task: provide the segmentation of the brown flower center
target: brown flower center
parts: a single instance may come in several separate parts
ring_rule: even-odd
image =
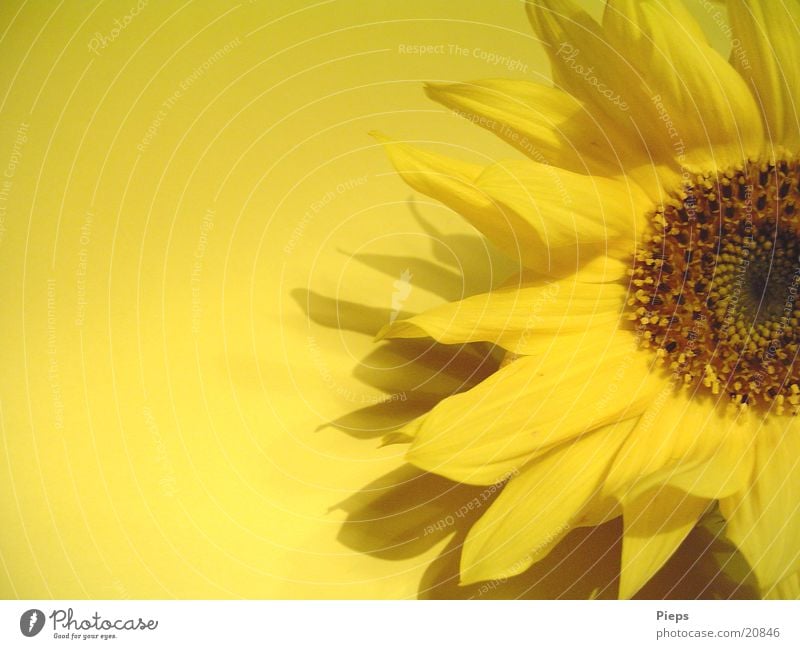
[[[694,185],[686,188],[682,197],[653,213],[653,228],[636,254],[629,302],[631,319],[637,321],[637,332],[644,346],[656,350],[675,379],[690,386],[702,386],[715,394],[728,394],[735,403],[774,408],[777,413],[800,413],[800,362],[796,362],[800,345],[800,223],[798,216],[800,164],[795,160],[773,164],[750,162],[719,174],[698,176]]]

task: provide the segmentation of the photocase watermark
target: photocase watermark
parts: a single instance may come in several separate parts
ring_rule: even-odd
[[[160,473],[159,484],[164,494],[169,497],[174,497],[177,492],[177,482],[176,475],[165,444],[151,407],[146,404],[141,408],[145,426],[151,436],[155,449],[155,459]]]
[[[644,432],[650,431],[661,415],[662,410],[667,401],[668,397],[674,394],[677,386],[686,385],[687,379],[681,359],[694,354],[700,334],[707,328],[708,321],[705,314],[700,313],[686,333],[686,344],[682,347],[678,362],[670,372],[668,377],[655,399],[651,400],[645,412],[637,425],[637,430]],[[644,319],[649,320],[660,317],[651,311],[645,311]],[[644,331],[641,319],[637,329],[637,344],[642,340],[639,332]]]
[[[76,313],[74,324],[78,327],[82,327],[84,323],[87,303],[87,289],[86,285],[88,266],[88,251],[91,241],[92,228],[95,215],[93,211],[89,208],[84,217],[84,221],[80,229],[78,260],[76,272],[76,293],[77,297],[76,306]]]
[[[562,204],[567,207],[571,206],[573,202],[571,197],[564,184],[562,176],[554,165],[536,148],[527,139],[523,137],[518,145],[533,159],[547,168],[547,173],[550,177],[553,185],[557,188]]]
[[[503,585],[512,577],[521,573],[537,561],[544,550],[552,545],[554,541],[571,528],[571,522],[567,521],[555,529],[551,531],[523,557],[512,564],[505,572],[507,576],[501,577],[484,582],[477,591],[470,599],[481,597]]]
[[[358,393],[344,385],[339,384],[333,376],[328,365],[323,357],[320,347],[314,336],[308,336],[307,341],[309,354],[313,363],[326,387],[338,396],[351,403],[370,405],[400,401],[405,403],[408,399],[408,394],[404,391],[387,394],[378,394]]]
[[[27,637],[33,637],[40,633],[44,626],[46,618],[44,612],[38,609],[29,609],[20,616],[20,630],[23,635]]]
[[[611,400],[624,383],[625,377],[637,353],[641,350],[647,332],[646,319],[644,323],[641,318],[637,322],[636,326],[634,330],[634,335],[630,345],[630,353],[626,353],[622,361],[617,367],[611,380],[605,387],[603,395],[595,401],[594,407],[596,412],[600,413],[605,412]],[[645,314],[648,319],[654,317],[652,312],[649,311]]]
[[[205,212],[200,225],[200,232],[193,256],[193,260],[190,278],[191,298],[191,330],[196,337],[200,331],[200,323],[202,314],[201,291],[201,282],[203,266],[203,262],[208,244],[208,236],[213,229],[216,212],[213,207],[208,207]]]
[[[57,314],[56,281],[48,277],[46,292],[46,348],[48,360],[47,369],[47,378],[51,393],[54,427],[58,432],[64,429],[64,413],[65,407],[63,399],[60,378],[56,330],[57,330]]]
[[[530,311],[524,327],[515,345],[513,350],[509,350],[515,355],[524,354],[530,335],[534,332],[543,319],[541,313],[546,306],[553,303],[556,299],[560,291],[560,285],[557,281],[548,284],[533,301],[530,306]]]
[[[726,298],[726,311],[721,323],[726,326],[721,327],[719,334],[721,339],[728,339],[728,328],[737,320],[737,312],[743,289],[747,292],[751,287],[745,286],[751,257],[750,251],[755,245],[753,217],[753,202],[752,198],[754,189],[753,184],[746,184],[744,188],[744,218],[741,225],[743,231],[742,244],[738,252],[733,289]]]
[[[52,623],[51,631],[53,639],[70,640],[112,640],[120,637],[119,632],[138,631],[143,632],[156,630],[159,625],[159,621],[155,619],[131,618],[106,618],[96,611],[90,617],[79,617],[71,607],[67,609],[53,609],[48,616],[41,609],[29,609],[20,616],[20,632],[27,637],[33,637],[44,629],[48,617]]]
[[[241,38],[237,37],[217,50],[181,81],[171,95],[161,103],[161,107],[156,114],[136,148],[141,154],[147,150],[171,111],[187,91],[215,65],[242,43]]]
[[[2,177],[0,180],[0,244],[3,241],[6,231],[7,206],[9,195],[13,186],[13,180],[18,166],[22,158],[22,152],[28,140],[29,123],[23,122],[18,125],[11,153],[3,171]]]
[[[453,43],[445,44],[422,44],[404,43],[398,45],[398,53],[404,55],[420,56],[433,55],[443,55],[467,57],[482,61],[491,65],[503,67],[510,72],[520,72],[524,74],[528,72],[528,65],[519,59],[477,47],[472,48]]]
[[[675,157],[681,168],[681,181],[685,189],[691,187],[694,183],[693,173],[687,167],[686,145],[678,129],[676,124],[664,103],[661,94],[651,96],[651,100],[658,113],[659,119],[663,122],[675,153]],[[691,220],[696,217],[696,197],[690,192],[685,199],[683,206]]]
[[[596,75],[594,66],[584,66],[576,60],[582,51],[571,44],[566,42],[561,42],[556,54],[564,62],[575,75],[584,79],[590,86],[594,87],[599,94],[604,97],[612,104],[616,106],[623,111],[628,111],[630,107],[621,97],[621,96],[605,83]]]
[[[483,128],[490,130],[500,137],[510,142],[536,162],[546,167],[553,186],[557,188],[562,203],[566,206],[572,205],[572,199],[564,184],[563,180],[556,167],[552,164],[535,144],[529,140],[527,136],[512,128],[506,122],[499,122],[489,117],[454,108],[452,112]]]
[[[753,381],[760,389],[769,374],[776,372],[773,365],[777,360],[777,352],[782,346],[782,339],[787,330],[791,331],[795,326],[792,322],[796,308],[800,286],[800,256],[796,261],[796,265],[790,281],[784,293],[783,311],[776,325],[772,330],[770,339],[767,348],[763,353],[761,359],[764,368],[753,374]],[[796,394],[795,387],[791,386],[792,392]]]
[[[412,290],[411,280],[414,276],[407,267],[401,274],[399,278],[393,282],[394,291],[392,295],[391,304],[390,322],[394,322],[400,313],[406,300],[408,299]]]
[[[508,130],[504,132],[509,137],[515,134],[520,135],[516,132],[509,128],[507,124],[498,122],[498,121],[483,115],[477,114],[462,110],[458,108],[453,108],[452,112],[466,119],[476,125],[494,132],[498,133],[502,132],[503,127]]]
[[[450,527],[455,524],[456,520],[464,518],[473,511],[477,511],[490,501],[495,493],[504,487],[510,479],[518,475],[518,471],[516,468],[506,474],[495,484],[491,485],[486,488],[479,494],[459,507],[454,513],[446,515],[435,522],[426,526],[423,532],[423,537],[438,531],[441,531]]]
[[[659,93],[651,97],[652,102],[656,108],[660,119],[664,124],[668,135],[673,142],[676,149],[676,153],[683,155],[685,154],[685,146],[675,123],[663,102],[663,98]]]
[[[321,211],[338,198],[357,188],[362,186],[368,182],[368,176],[364,175],[347,179],[339,183],[332,189],[327,190],[324,194],[310,204],[297,224],[293,229],[288,240],[284,246],[283,250],[286,255],[292,254],[297,245],[304,236],[309,225]]]
[[[427,55],[443,55],[447,53],[448,46],[444,44],[398,44],[398,53],[405,55],[416,55],[420,56]]]
[[[88,49],[96,55],[113,43],[128,26],[132,23],[134,19],[148,4],[148,0],[138,0],[136,4],[121,19],[117,18],[114,19],[114,27],[110,29],[107,33],[95,32],[87,45]]]
[[[699,3],[712,19],[722,32],[728,39],[731,45],[731,56],[736,59],[744,70],[751,70],[751,65],[747,53],[740,39],[734,37],[732,26],[728,23],[726,13],[717,3],[710,0],[698,0]]]

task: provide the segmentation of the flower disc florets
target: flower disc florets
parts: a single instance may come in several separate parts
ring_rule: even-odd
[[[780,161],[774,164],[750,162],[718,174],[697,176],[695,184],[685,188],[681,197],[653,213],[653,227],[636,254],[629,305],[644,346],[655,349],[673,375],[686,385],[703,387],[715,394],[728,394],[735,403],[773,408],[776,413],[797,414],[800,410],[800,363],[796,363],[800,341],[800,224],[798,220],[798,178],[800,167],[796,161]]]

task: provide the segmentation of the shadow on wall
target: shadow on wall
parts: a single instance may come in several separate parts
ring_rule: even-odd
[[[462,545],[472,524],[487,510],[502,488],[467,486],[406,465],[363,487],[337,506],[348,514],[338,539],[351,550],[389,561],[415,557],[446,541],[446,547],[427,569],[419,585],[418,596],[425,599],[556,599],[617,598],[622,527],[620,518],[600,526],[573,530],[543,559],[519,576],[464,586],[459,585],[459,565]],[[406,394],[405,400],[390,400],[357,409],[333,421],[322,423],[320,429],[337,430],[360,439],[382,439],[384,444],[408,444],[411,438],[398,430],[451,394],[467,390],[496,371],[504,352],[487,344],[441,345],[429,339],[383,341],[354,368],[354,375],[362,382],[389,394]],[[756,591],[726,577],[717,567],[721,561],[741,561],[719,537],[704,527],[693,530],[678,552],[637,596],[644,599],[756,598]],[[445,245],[439,232],[416,215],[423,229],[431,236],[433,262],[392,256],[362,255],[356,259],[372,268],[395,278],[398,267],[414,267],[415,281],[450,301],[488,288],[477,279],[467,280],[468,273],[486,278],[485,269],[475,269],[460,261],[486,258],[486,244],[478,237],[459,237]],[[390,308],[375,308],[329,298],[306,290],[295,290],[293,297],[316,326],[349,330],[372,336],[393,316]],[[496,277],[495,286],[506,278]],[[480,503],[468,509],[467,503]]]

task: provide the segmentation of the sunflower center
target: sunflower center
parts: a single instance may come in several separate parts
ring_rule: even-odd
[[[774,409],[777,413],[798,414],[800,410],[800,362],[796,363],[800,341],[800,226],[798,215],[800,162],[793,160],[774,164],[750,162],[718,174],[697,176],[695,184],[684,188],[683,195],[652,214],[653,227],[635,256],[629,317],[637,322],[637,334],[644,347],[654,349],[672,373],[673,380],[717,394],[727,394],[734,403]]]

